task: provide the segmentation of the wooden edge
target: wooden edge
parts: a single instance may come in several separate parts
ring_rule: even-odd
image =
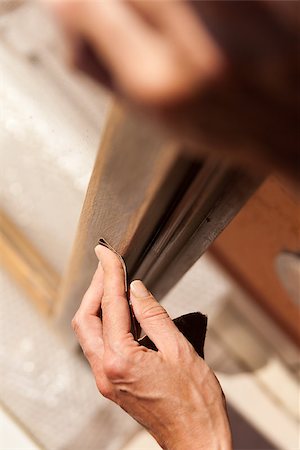
[[[0,211],[0,242],[1,264],[5,270],[9,273],[12,278],[24,291],[40,312],[46,315],[50,315],[55,301],[60,280],[58,275],[39,252],[33,246],[22,232],[5,213],[4,211]]]
[[[168,199],[161,194],[161,188],[169,173],[174,171],[174,164],[177,160],[176,156],[179,151],[176,145],[167,141],[165,137],[156,132],[141,117],[126,113],[118,104],[114,104],[109,115],[91,177],[81,214],[70,260],[65,273],[58,297],[58,301],[55,307],[54,318],[56,324],[72,346],[73,332],[71,338],[71,332],[69,324],[79,305],[83,295],[89,284],[98,262],[93,250],[101,236],[125,259],[127,268],[130,271],[142,249],[144,242],[144,236],[149,234],[149,230],[153,225],[154,216],[159,216]],[[159,210],[152,208],[152,214],[151,221],[144,220],[154,199],[160,196]],[[138,234],[139,239],[135,238]]]

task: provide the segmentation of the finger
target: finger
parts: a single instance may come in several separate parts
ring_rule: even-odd
[[[136,9],[126,2],[120,1],[102,2],[96,1],[94,2],[60,2],[60,15],[67,26],[72,28],[91,42],[100,60],[106,64],[108,71],[112,76],[113,84],[130,99],[136,102],[154,106],[176,101],[190,93],[200,86],[207,72],[203,65],[202,57],[200,64],[199,54],[208,54],[198,50],[202,44],[193,42],[193,53],[195,57],[191,59],[190,48],[187,53],[185,45],[183,52],[178,43],[176,30],[165,34],[151,26]],[[180,34],[186,36],[182,31],[182,27],[178,25]],[[162,8],[164,13],[164,6],[160,2],[158,10]]]
[[[93,315],[98,317],[101,307],[101,301],[103,293],[103,269],[99,261],[96,271],[88,288],[83,298],[80,306],[78,312],[83,315]]]
[[[207,75],[211,76],[223,64],[220,50],[199,16],[195,14],[194,10],[191,5],[184,1],[170,2],[160,2],[159,5],[150,1],[128,0],[131,5],[138,11],[164,35],[181,51],[181,64],[192,64],[198,74],[198,81],[205,80]]]
[[[92,370],[100,367],[103,354],[102,324],[99,317],[99,313],[103,291],[103,270],[99,262],[98,267],[94,275],[90,285],[84,296],[80,306],[72,321],[72,325],[81,347],[92,368]]]
[[[130,286],[130,297],[135,316],[148,337],[152,340],[158,350],[164,353],[168,353],[173,352],[178,343],[182,339],[182,335],[178,330],[164,308],[163,308],[151,294],[140,280],[134,280]]]
[[[101,306],[102,312],[103,334],[104,347],[111,349],[125,345],[128,340],[132,341],[133,337],[130,332],[131,322],[128,302],[125,289],[125,275],[122,263],[117,255],[112,251],[102,245],[98,245],[95,250],[103,268],[104,274],[104,289]]]
[[[154,32],[126,2],[116,1],[104,2],[100,1],[74,2],[67,1],[54,3],[54,7],[57,15],[68,29],[72,29],[79,34],[90,40],[99,56],[106,63],[121,87],[128,82],[141,66],[148,65],[145,50],[149,48],[154,51],[157,46],[157,38]]]

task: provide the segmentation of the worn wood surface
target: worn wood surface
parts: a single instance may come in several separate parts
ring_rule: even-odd
[[[47,315],[50,314],[56,299],[60,280],[58,275],[24,235],[2,210],[0,213],[0,244],[1,264],[10,274],[24,290],[27,295],[34,303],[41,312]]]
[[[160,216],[173,191],[167,187],[162,193],[161,189],[170,173],[174,174],[174,182],[176,186],[178,167],[175,156],[178,152],[174,145],[165,144],[164,138],[156,133],[139,118],[124,114],[119,107],[115,106],[112,111],[101,143],[84,204],[69,266],[63,280],[56,311],[57,323],[61,328],[66,329],[79,304],[97,264],[93,249],[101,236],[123,256],[130,253],[127,263],[129,271],[138,256],[142,251],[145,238],[135,239],[136,234],[147,237],[151,233],[156,222],[155,218]],[[151,217],[146,215],[151,210]],[[154,198],[156,201],[153,208]]]
[[[93,249],[101,236],[125,259],[130,280],[134,278],[142,278],[159,299],[171,288],[201,255],[249,197],[259,181],[252,179],[237,171],[208,160],[194,160],[175,145],[171,144],[140,117],[124,112],[115,104],[106,128],[92,175],[84,204],[69,266],[63,280],[56,311],[57,323],[72,341],[71,335],[66,327],[74,314],[89,283],[97,262]]]

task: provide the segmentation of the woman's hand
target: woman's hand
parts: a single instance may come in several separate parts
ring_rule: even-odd
[[[164,449],[231,449],[231,437],[223,393],[215,376],[204,360],[200,358],[186,339],[178,330],[164,309],[147,290],[141,281],[131,283],[131,300],[135,315],[145,332],[158,348],[157,352],[144,347],[134,340],[130,330],[130,315],[125,290],[123,267],[115,253],[102,246],[96,246],[96,253],[100,261],[92,281],[72,322],[73,327],[84,353],[90,364],[99,390],[103,395],[118,404],[149,431]],[[102,319],[99,318],[100,310]]]

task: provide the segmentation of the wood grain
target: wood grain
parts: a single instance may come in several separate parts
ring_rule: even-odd
[[[140,117],[122,111],[119,106],[115,105],[109,118],[92,175],[81,215],[78,231],[68,269],[63,281],[56,310],[56,322],[72,343],[73,337],[69,331],[69,324],[79,305],[97,264],[93,249],[101,236],[125,259],[129,281],[134,278],[142,278],[159,299],[170,289],[200,256],[241,207],[251,194],[259,181],[248,177],[242,173],[210,160],[196,160],[168,141]]]
[[[174,145],[165,143],[165,139],[156,132],[140,118],[126,114],[116,105],[112,109],[103,137],[93,171],[82,211],[69,267],[63,279],[56,311],[57,325],[66,331],[66,335],[72,340],[68,325],[76,310],[95,270],[97,262],[94,252],[94,248],[101,236],[110,243],[121,256],[128,255],[126,261],[129,273],[143,249],[145,239],[152,231],[156,221],[156,217],[160,217],[173,191],[169,189],[161,190],[170,174],[174,174],[174,185],[180,180],[177,155],[178,151]],[[151,212],[151,217],[147,216],[147,212]]]

